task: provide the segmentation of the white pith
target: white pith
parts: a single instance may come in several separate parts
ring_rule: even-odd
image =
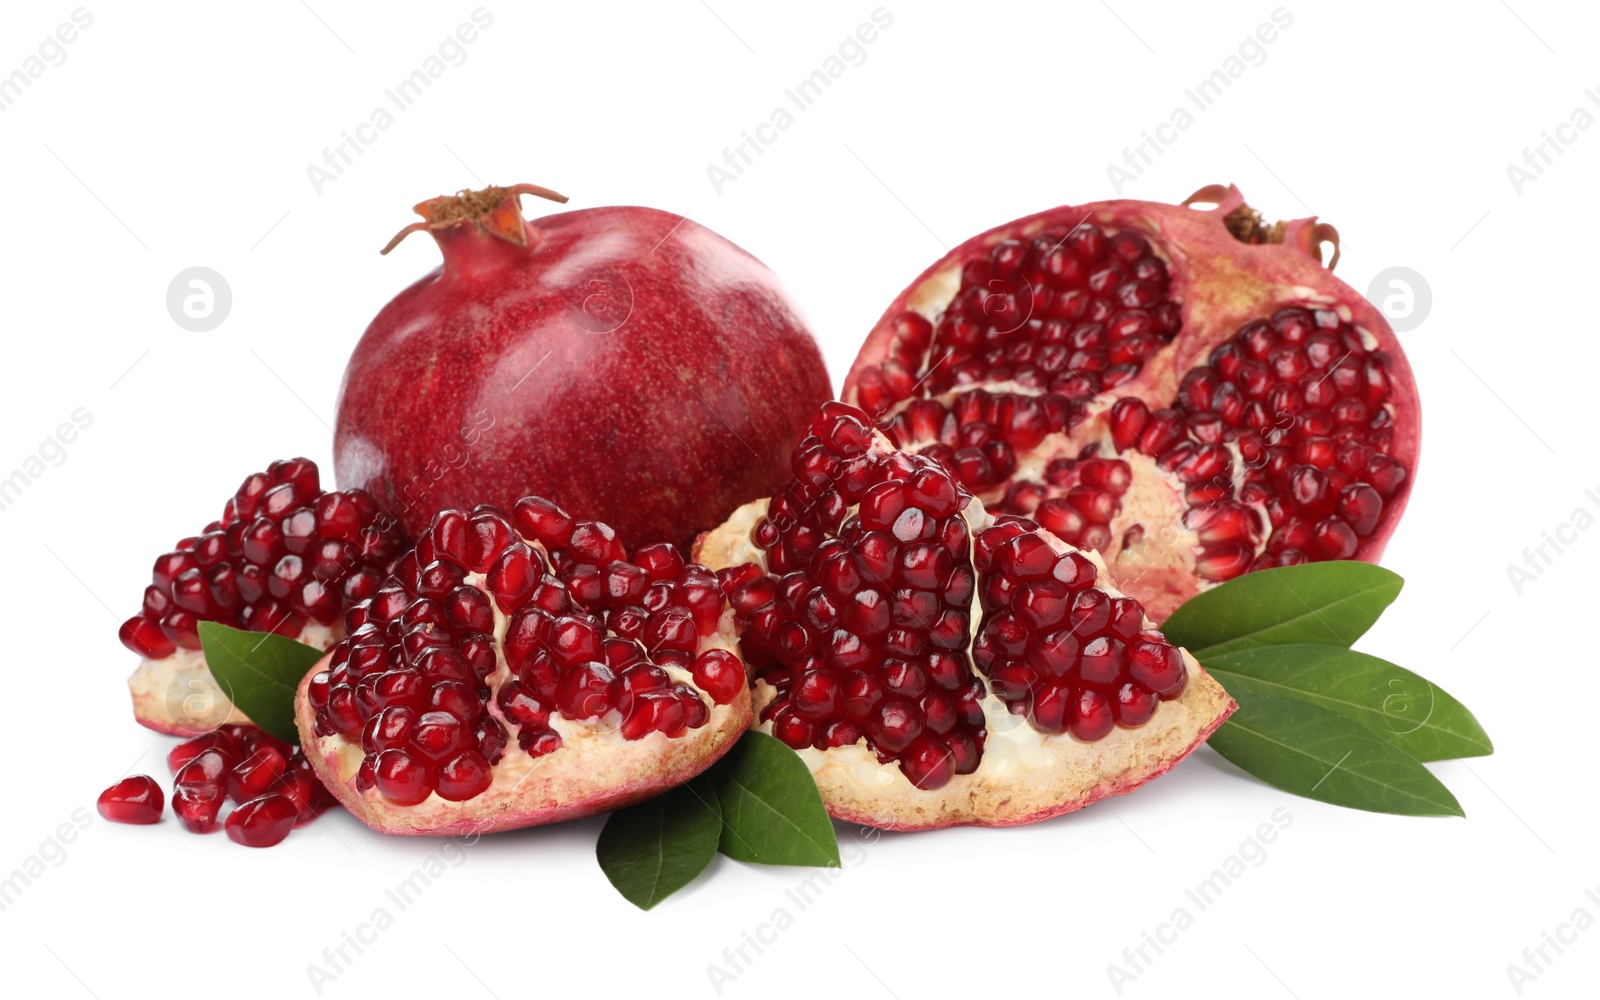
[[[365,823],[384,832],[414,835],[488,833],[577,817],[616,808],[687,780],[716,760],[749,725],[750,697],[743,689],[728,705],[719,705],[695,683],[691,670],[663,667],[673,682],[682,682],[697,691],[710,712],[707,723],[673,738],[654,730],[638,740],[628,740],[620,733],[621,717],[615,710],[595,719],[571,720],[552,710],[547,726],[561,736],[562,746],[546,755],[532,756],[518,744],[518,726],[506,718],[495,697],[489,698],[485,710],[504,727],[508,739],[501,760],[491,768],[492,782],[484,792],[464,802],[452,802],[433,792],[420,803],[403,807],[388,800],[376,787],[361,791],[356,788],[356,776],[366,755],[359,741],[337,735],[317,736],[306,690],[309,674],[296,697],[296,715],[303,742],[320,776],[339,800]],[[469,573],[463,582],[489,595],[494,615],[493,639],[498,664],[485,683],[494,691],[513,677],[502,650],[510,619],[494,602],[483,573]],[[717,647],[738,654],[732,611],[725,606],[715,633],[701,638],[695,655]],[[326,669],[326,658],[311,671]],[[531,540],[528,544],[543,553],[543,547]]]
[[[210,672],[202,651],[180,648],[160,659],[142,658],[127,681],[137,720],[148,727],[177,735],[193,735],[209,731],[223,724],[244,724],[251,721],[233,705]],[[322,650],[328,650],[344,636],[342,623],[326,626],[312,621],[291,639]],[[174,706],[184,706],[184,711],[174,711]]]
[[[1047,734],[1032,727],[1025,717],[1013,715],[980,674],[986,693],[982,701],[987,733],[979,765],[972,774],[954,776],[944,787],[930,791],[916,788],[896,764],[881,765],[865,738],[852,745],[826,749],[804,748],[797,751],[815,778],[834,816],[894,830],[969,823],[1004,825],[1027,822],[1079,808],[1108,795],[1125,793],[1166,770],[1212,731],[1232,708],[1231,699],[1186,651],[1181,651],[1189,676],[1181,697],[1160,703],[1148,723],[1135,729],[1116,728],[1101,740],[1086,744],[1067,733]],[[694,558],[714,570],[751,562],[767,569],[765,553],[751,541],[751,530],[765,514],[769,501],[759,500],[741,507],[726,523],[700,540]],[[992,521],[976,498],[961,513],[975,533]],[[778,695],[775,688],[758,680],[753,707],[756,717]],[[1114,597],[1124,596],[1109,584],[1100,554],[1086,551],[1099,574],[1095,585]],[[971,613],[971,635],[976,637],[983,620],[976,598]],[[1042,533],[1058,553],[1078,551],[1046,532]],[[771,734],[771,720],[757,723],[757,729]],[[888,441],[880,436],[874,450],[888,449]]]

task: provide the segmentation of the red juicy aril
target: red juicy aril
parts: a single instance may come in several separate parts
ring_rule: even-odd
[[[689,779],[714,763],[749,725],[751,708],[743,667],[734,652],[733,618],[714,573],[687,562],[673,545],[659,542],[628,551],[607,524],[576,519],[548,500],[530,496],[508,513],[490,506],[440,512],[382,589],[347,614],[348,636],[301,684],[295,704],[302,741],[326,786],[359,818],[381,832],[408,834],[485,833],[562,820],[621,807]]]
[[[425,220],[400,234],[426,229],[438,243],[445,263],[398,295],[372,321],[349,361],[338,410],[335,460],[338,480],[371,491],[414,535],[441,509],[489,502],[507,509],[524,495],[541,494],[612,525],[630,546],[663,539],[683,546],[738,504],[775,491],[786,477],[783,458],[832,387],[803,316],[771,271],[739,247],[685,218],[647,208],[611,207],[570,212],[525,222],[517,205],[520,194],[567,200],[542,188],[521,185],[433,198],[415,207]]]
[[[696,556],[718,571],[742,625],[741,650],[753,675],[760,727],[802,753],[834,817],[896,830],[961,824],[1010,825],[1043,819],[1137,787],[1164,772],[1205,739],[1232,712],[1233,701],[1190,655],[1166,641],[1139,604],[1110,585],[1099,555],[1075,549],[1031,520],[1012,515],[993,516],[937,461],[894,448],[862,411],[842,403],[826,403],[792,457],[794,478],[781,494],[745,506],[700,541]]]
[[[247,722],[217,686],[206,665],[197,631],[199,621],[209,621],[251,631],[274,632],[326,650],[342,635],[345,610],[374,593],[406,545],[393,522],[364,491],[322,492],[316,464],[305,458],[273,462],[266,471],[249,475],[223,509],[222,517],[156,560],[140,613],[123,624],[119,634],[124,646],[144,658],[128,681],[138,722],[158,731],[180,735],[202,733],[224,723]]]
[[[898,445],[936,458],[995,511],[1029,516],[1067,542],[1102,553],[1114,580],[1160,618],[1201,589],[1255,569],[1331,559],[1377,560],[1405,505],[1417,462],[1420,417],[1415,385],[1402,349],[1381,314],[1319,262],[1320,245],[1338,237],[1312,218],[1265,227],[1234,188],[1207,188],[1181,206],[1122,200],[1054,209],[993,229],[958,246],[901,293],[870,334],[845,382],[844,398],[865,408]],[[1185,207],[1195,201],[1217,204],[1209,212]]]
[[[132,824],[153,824],[159,822],[165,800],[160,786],[150,776],[136,775],[124,779],[103,791],[97,799],[97,811],[105,818],[114,822]]]

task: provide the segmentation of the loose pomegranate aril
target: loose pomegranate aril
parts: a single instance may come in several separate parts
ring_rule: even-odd
[[[227,796],[236,803],[242,803],[265,793],[287,771],[288,759],[280,750],[269,746],[264,746],[256,750],[234,767],[227,780],[226,789]]]
[[[743,626],[740,651],[758,681],[760,725],[807,759],[834,815],[898,829],[963,822],[1013,824],[1065,811],[1155,776],[1195,746],[1232,711],[1228,697],[1202,669],[1155,630],[1139,602],[1111,590],[1099,563],[1029,519],[1007,514],[995,518],[934,459],[897,450],[872,428],[866,413],[840,402],[825,404],[796,450],[794,465],[804,473],[779,496],[747,506],[700,542],[695,554],[716,568]],[[1088,490],[1124,487],[1132,475],[1121,460],[1084,461],[1075,472]],[[756,579],[750,568],[766,570],[772,582],[761,605],[747,598]],[[1138,732],[1100,752],[1087,746],[1107,739],[1118,726]],[[1022,716],[997,737],[992,720]],[[872,777],[874,769],[887,769],[903,781]],[[1163,714],[1160,702],[1182,702]]]
[[[1406,503],[1418,453],[1417,393],[1402,349],[1380,312],[1321,265],[1320,243],[1338,241],[1331,229],[1306,219],[1267,227],[1232,188],[1207,188],[1189,200],[1215,203],[1214,211],[1123,200],[1055,209],[997,228],[962,244],[917,279],[892,305],[870,334],[845,381],[844,400],[861,405],[895,444],[938,461],[994,513],[1027,516],[1069,544],[1102,553],[1112,577],[1160,620],[1188,596],[1244,572],[1329,558],[1377,560]],[[784,496],[773,510],[784,521],[823,488],[803,477],[797,504]],[[796,455],[796,471],[825,472],[839,462],[815,452]]]
[[[215,782],[196,781],[191,783],[180,783],[175,785],[173,793],[173,810],[186,829],[192,833],[203,834],[210,833],[214,828],[225,796],[222,786]]]
[[[159,731],[182,735],[206,731],[222,721],[241,719],[211,678],[199,650],[198,622],[212,621],[252,631],[276,632],[326,649],[343,633],[343,616],[352,605],[371,596],[405,546],[395,525],[365,492],[322,493],[315,464],[303,458],[271,463],[267,471],[249,476],[226,504],[221,519],[155,562],[140,613],[123,624],[118,635],[125,646],[144,658],[129,682],[138,721]]]
[[[231,838],[251,846],[269,846],[283,838],[276,831],[282,806],[261,807],[253,805],[267,798],[285,801],[291,814],[290,826],[312,819],[335,801],[316,776],[300,747],[291,745],[252,725],[230,724],[181,742],[168,753],[168,763],[174,774],[173,810],[188,831],[201,834],[213,831],[228,798],[238,804],[225,821]],[[128,779],[102,796],[102,813],[109,796],[138,779]],[[161,791],[150,781],[157,816],[161,805]]]
[[[266,794],[243,803],[230,812],[225,823],[225,830],[229,839],[244,846],[261,848],[274,846],[286,838],[298,819],[298,809],[290,797],[280,794]]]
[[[608,525],[575,518],[551,502],[536,497],[523,499],[509,515],[490,507],[439,513],[383,587],[351,611],[352,630],[302,683],[296,706],[303,725],[317,734],[310,765],[358,818],[381,830],[416,834],[506,829],[614,808],[699,772],[721,754],[748,721],[749,699],[744,667],[723,630],[724,597],[714,573],[690,563],[671,544],[655,543],[629,553]]]
[[[155,780],[145,775],[137,775],[123,779],[101,793],[97,800],[97,808],[101,816],[113,822],[132,824],[152,824],[160,821],[165,801],[162,790]]]

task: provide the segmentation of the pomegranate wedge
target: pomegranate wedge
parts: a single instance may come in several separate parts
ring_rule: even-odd
[[[607,524],[575,519],[550,501],[526,497],[510,514],[489,506],[440,512],[377,594],[347,614],[348,636],[302,681],[296,700],[297,723],[311,764],[337,799],[379,832],[422,835],[496,832],[613,810],[687,780],[713,764],[749,726],[752,705],[735,649],[734,621],[716,577],[663,542],[628,552]]]
[[[743,627],[740,650],[751,671],[760,728],[796,749],[811,769],[833,816],[888,829],[922,829],[960,824],[1013,825],[1048,818],[1133,789],[1168,770],[1205,739],[1235,708],[1230,698],[1190,655],[1166,641],[1139,603],[1110,585],[1100,555],[1076,549],[1027,518],[993,516],[934,459],[899,450],[854,406],[826,403],[792,458],[796,477],[779,496],[747,505],[698,543],[695,557],[717,571]]]

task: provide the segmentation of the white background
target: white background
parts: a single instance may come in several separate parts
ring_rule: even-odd
[[[115,638],[160,551],[214,517],[237,481],[272,458],[304,453],[328,467],[334,398],[347,352],[380,305],[437,261],[428,239],[376,254],[419,199],[463,187],[528,180],[567,192],[574,208],[633,202],[689,214],[771,264],[809,311],[837,380],[886,302],[946,246],[1022,213],[1115,195],[1106,170],[1271,16],[1273,0],[1153,6],[1125,0],[973,5],[888,2],[894,24],[742,177],[716,194],[705,171],[871,16],[875,0],[772,4],[686,0],[630,5],[488,3],[493,26],[336,181],[316,191],[305,170],[427,59],[477,4],[89,4],[94,23],[0,117],[6,232],[0,247],[6,321],[0,475],[20,466],[80,406],[94,422],[1,517],[5,703],[0,876],[21,864],[82,808],[94,819],[0,916],[0,960],[11,996],[312,995],[307,968],[359,926],[440,842],[378,838],[341,812],[262,852],[160,826],[116,827],[93,814],[93,797],[130,768],[161,777],[169,741],[132,723],[122,682],[134,663]],[[647,914],[616,897],[592,859],[599,819],[489,838],[429,888],[323,991],[329,996],[715,995],[706,969],[784,906],[795,921],[722,991],[725,996],[1115,995],[1106,970],[1274,814],[1286,808],[1293,823],[1123,996],[1515,996],[1506,968],[1582,906],[1598,918],[1593,755],[1594,615],[1600,532],[1585,533],[1518,595],[1506,571],[1600,489],[1592,435],[1597,332],[1592,297],[1600,128],[1587,128],[1519,195],[1506,169],[1598,92],[1594,11],[1540,0],[1315,5],[1296,0],[1292,26],[1123,195],[1173,201],[1206,183],[1234,181],[1270,218],[1320,214],[1347,236],[1339,274],[1360,290],[1388,266],[1412,267],[1431,285],[1432,312],[1403,338],[1426,404],[1426,445],[1416,492],[1386,562],[1408,580],[1403,596],[1361,646],[1429,676],[1474,709],[1498,747],[1494,757],[1435,765],[1468,818],[1415,820],[1333,808],[1271,790],[1205,750],[1138,794],[1029,828],[841,838],[856,863],[802,912],[785,894],[812,873],[717,862],[701,882]],[[180,329],[163,301],[173,275],[198,264],[226,276],[233,312],[209,334]],[[0,75],[19,68],[75,5],[8,2],[0,16]],[[1524,994],[1590,996],[1600,973],[1600,929],[1586,930]]]

